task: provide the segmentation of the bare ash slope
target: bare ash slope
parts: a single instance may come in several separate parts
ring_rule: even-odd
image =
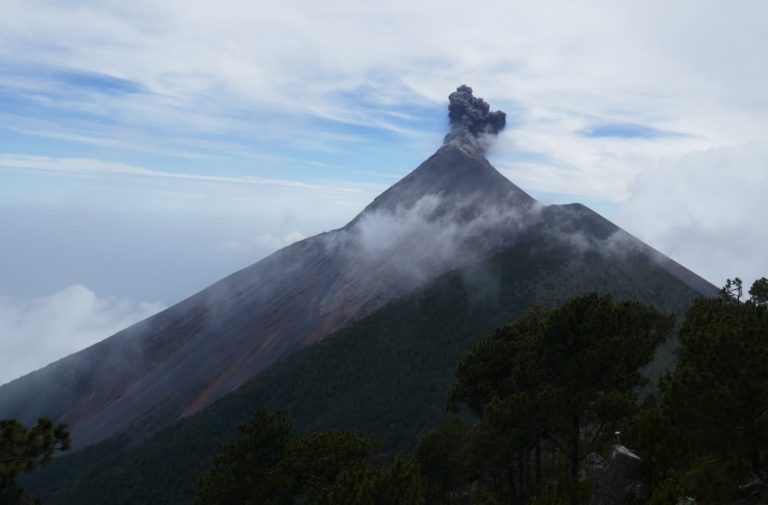
[[[182,302],[95,345],[0,387],[0,417],[15,417],[28,422],[43,414],[69,423],[78,448],[130,427],[148,433],[194,412],[300,348],[369,313],[449,269],[488,253],[502,238],[510,240],[512,233],[495,234],[494,244],[478,244],[474,234],[484,234],[491,228],[505,228],[517,232],[517,220],[535,201],[498,173],[480,154],[453,144],[444,146],[408,176],[381,195],[346,227],[300,241],[218,282]],[[381,225],[388,236],[377,236]],[[486,220],[486,208],[496,213]]]

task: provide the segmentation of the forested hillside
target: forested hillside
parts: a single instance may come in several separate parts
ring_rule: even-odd
[[[190,504],[197,480],[208,467],[219,444],[237,432],[237,427],[262,407],[283,412],[302,433],[331,429],[346,429],[380,438],[389,452],[410,453],[419,439],[447,418],[447,391],[453,382],[456,366],[462,356],[496,327],[511,321],[533,304],[553,306],[588,290],[609,293],[623,300],[638,300],[680,317],[698,294],[642,254],[623,253],[619,258],[612,253],[585,251],[574,245],[533,237],[479,265],[449,274],[286,360],[201,412],[143,441],[134,440],[126,433],[64,458],[25,481],[32,493],[48,504]],[[655,368],[671,363],[668,351],[657,358]]]

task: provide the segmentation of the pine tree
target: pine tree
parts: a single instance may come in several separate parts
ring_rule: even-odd
[[[513,323],[497,331],[473,349],[462,361],[457,370],[457,381],[449,395],[453,404],[463,403],[480,416],[489,433],[497,434],[497,446],[527,454],[545,438],[565,455],[568,460],[571,502],[578,503],[577,484],[581,460],[587,450],[612,433],[622,420],[630,416],[636,407],[635,388],[647,382],[638,369],[651,361],[657,347],[669,337],[674,325],[673,317],[662,314],[650,307],[634,302],[616,302],[610,297],[592,293],[572,299],[554,310],[533,309]],[[508,481],[518,480],[518,486],[508,483],[511,492],[519,497],[523,478],[514,476],[510,466]],[[509,464],[517,466],[517,456],[513,456]]]
[[[31,499],[16,485],[16,479],[22,474],[32,470],[39,465],[49,464],[55,453],[68,450],[71,446],[71,438],[65,424],[57,424],[47,418],[40,418],[34,426],[27,428],[16,420],[0,420],[0,503],[10,505],[32,503]]]

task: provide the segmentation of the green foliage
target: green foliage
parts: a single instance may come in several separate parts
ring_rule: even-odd
[[[0,420],[0,502],[4,505],[23,504],[32,502],[21,489],[17,487],[16,480],[22,474],[33,470],[36,466],[50,463],[55,452],[68,450],[71,445],[70,436],[64,424],[56,424],[47,418],[40,418],[34,426],[27,428],[16,420]]]
[[[680,474],[680,482],[686,491],[685,496],[695,496],[698,504],[714,504],[733,503],[738,497],[738,485],[742,483],[748,474],[743,467],[735,461],[724,461],[719,458],[705,455],[693,458],[689,463],[685,472]],[[694,455],[689,453],[689,457]]]
[[[680,483],[676,475],[671,475],[654,488],[649,501],[649,505],[665,505],[685,503],[686,491],[685,486]]]
[[[718,300],[699,300],[692,307],[680,333],[681,346],[679,366],[665,386],[670,408],[678,421],[689,427],[694,423],[701,422],[705,436],[692,442],[716,452],[721,451],[731,453],[736,449],[751,455],[754,472],[761,469],[759,448],[765,448],[768,429],[765,416],[768,411],[768,307],[749,303],[738,305],[722,303]]]
[[[751,301],[756,304],[763,305],[768,304],[768,278],[762,277],[754,282],[749,291],[749,293],[751,296]]]
[[[728,302],[740,303],[743,295],[743,282],[738,276],[733,279],[727,279],[726,283],[720,291],[721,299]]]
[[[577,479],[582,455],[613,430],[636,409],[635,389],[646,382],[639,369],[652,360],[656,347],[670,337],[675,319],[637,302],[615,302],[612,297],[591,293],[573,299],[554,309],[533,308],[513,323],[497,330],[486,340],[477,345],[460,363],[456,373],[457,381],[450,394],[452,402],[464,402],[476,413],[482,412],[482,421],[478,429],[476,443],[494,470],[507,478],[508,498],[520,503],[532,490],[524,475],[530,460],[530,453],[544,437],[567,457],[570,469],[572,500],[577,501]]]
[[[272,505],[313,502],[319,498],[326,489],[335,484],[342,473],[368,465],[376,445],[373,441],[359,438],[350,432],[333,431],[297,436],[282,415],[268,413],[261,408],[248,423],[241,426],[241,435],[224,443],[217,454],[212,469],[200,479],[195,503],[199,505],[233,505],[245,503]]]
[[[674,423],[666,411],[655,399],[651,398],[646,403],[623,427],[623,439],[626,444],[642,456],[649,492],[653,495],[657,493],[665,497],[670,486],[666,485],[667,491],[658,487],[669,479],[671,471],[675,464],[687,456],[678,442],[684,435],[679,425]]]
[[[750,302],[743,304],[726,303],[717,299],[703,299],[697,301],[689,312],[680,333],[679,363],[677,369],[663,384],[667,408],[675,423],[685,429],[685,436],[679,440],[689,448],[726,458],[735,457],[747,460],[755,473],[763,468],[763,453],[768,446],[768,314],[768,307]]]
[[[297,437],[289,443],[284,459],[279,466],[278,471],[289,479],[294,495],[298,495],[309,501],[317,499],[323,490],[334,484],[343,472],[368,465],[374,460],[380,444],[372,439],[361,439],[351,432],[329,431],[312,433],[302,437]]]
[[[736,500],[739,486],[749,480],[750,473],[758,474],[765,469],[765,459],[768,449],[768,308],[759,297],[763,283],[758,280],[750,291],[751,299],[742,304],[739,294],[741,282],[737,278],[724,286],[720,298],[698,299],[689,310],[679,333],[678,365],[675,370],[661,381],[661,400],[640,412],[627,426],[627,439],[644,459],[653,503],[669,503],[686,496],[694,496],[699,504],[718,504]]]
[[[650,361],[657,347],[670,336],[674,325],[674,316],[661,314],[654,308],[635,302],[615,302],[611,296],[602,296],[592,293],[572,300],[555,309],[548,315],[541,341],[543,359],[542,363],[548,382],[562,391],[567,410],[573,413],[582,413],[588,418],[594,418],[600,421],[611,421],[611,419],[599,419],[600,407],[599,402],[610,394],[625,393],[646,382],[639,369]],[[610,401],[616,403],[617,398],[611,396]]]
[[[523,242],[470,270],[451,273],[278,364],[198,414],[185,419],[143,441],[133,441],[127,433],[68,456],[65,464],[52,464],[44,473],[25,479],[29,488],[48,504],[101,504],[107,495],[112,505],[165,504],[188,504],[193,498],[196,482],[213,465],[213,455],[224,440],[239,433],[236,427],[260,407],[283,411],[301,434],[332,429],[348,430],[382,439],[384,451],[412,452],[421,437],[446,421],[445,397],[461,357],[496,328],[519,317],[531,305],[553,306],[592,289],[611,293],[620,299],[636,299],[682,315],[697,294],[645,257],[628,256],[620,262],[599,254],[584,253],[565,247],[555,249],[538,240]],[[671,354],[659,356],[655,366],[661,371],[671,366]]]
[[[423,437],[416,448],[415,453],[415,459],[418,464],[426,498],[429,504],[449,503],[452,492],[469,484],[479,476],[478,470],[482,463],[474,459],[467,449],[471,432],[468,426],[458,418],[454,418]]]
[[[289,478],[279,472],[278,465],[283,461],[289,443],[294,435],[291,427],[282,416],[269,414],[263,410],[259,410],[248,423],[240,427],[242,436],[231,440],[224,444],[216,456],[212,470],[201,479],[195,501],[195,505],[233,505],[245,503],[256,503],[273,504],[290,503],[286,500],[290,495],[290,487]]]
[[[367,466],[347,470],[339,478],[335,485],[324,491],[316,502],[316,505],[423,505],[425,501],[416,465],[412,462],[406,462],[399,458],[387,468],[378,468]]]
[[[458,403],[465,403],[477,417],[482,418],[486,406],[495,398],[505,398],[517,391],[531,391],[544,381],[543,369],[539,365],[541,358],[540,337],[548,312],[540,307],[533,307],[512,323],[496,329],[489,337],[479,343],[460,362],[456,371],[457,382],[452,386],[449,396],[450,404],[455,408]]]

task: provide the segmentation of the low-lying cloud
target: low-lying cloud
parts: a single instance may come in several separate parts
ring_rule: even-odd
[[[341,237],[349,247],[345,248],[354,267],[349,273],[365,277],[378,271],[387,270],[390,281],[396,279],[404,285],[415,286],[449,269],[478,260],[499,246],[515,239],[519,233],[536,221],[540,211],[539,207],[516,206],[484,202],[481,195],[457,201],[434,194],[428,194],[409,206],[399,206],[393,210],[381,210],[364,214],[358,222]]]
[[[91,345],[119,331],[164,309],[161,303],[139,302],[124,298],[112,297],[100,297],[83,285],[73,285],[54,294],[25,301],[0,296],[0,385],[5,383]]]
[[[740,276],[746,283],[768,274],[768,226],[764,223],[768,212],[768,199],[765,194],[768,183],[768,149],[761,145],[746,144],[738,146],[703,150],[674,159],[667,159],[639,173],[630,189],[630,197],[623,209],[619,222],[638,236],[674,259],[698,273],[716,285],[722,285],[727,277]]]

